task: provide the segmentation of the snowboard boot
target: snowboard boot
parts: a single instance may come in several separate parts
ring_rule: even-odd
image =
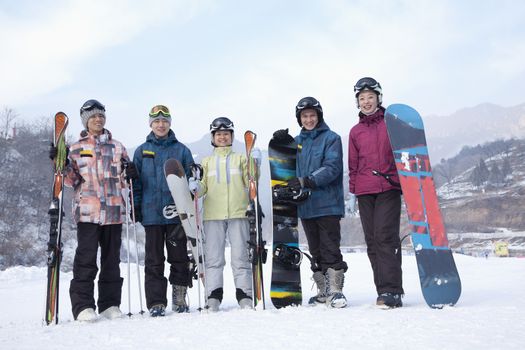
[[[106,318],[107,319],[116,319],[122,317],[122,313],[118,306],[111,306],[100,313],[100,315]]]
[[[208,298],[208,302],[207,306],[209,311],[212,312],[218,312],[220,307],[221,301],[215,298],[210,298],[212,297]]]
[[[376,305],[380,308],[385,309],[389,309],[396,308],[404,306],[403,305],[401,298],[402,298],[402,294],[398,293],[393,293],[388,292],[384,293],[381,293],[378,297],[376,301]]]
[[[97,316],[94,309],[92,308],[86,308],[79,313],[76,318],[76,321],[83,322],[94,322],[97,318]]]
[[[252,298],[245,293],[242,289],[238,288],[236,290],[236,298],[241,309],[253,309],[253,302]]]
[[[161,317],[165,316],[165,305],[161,304],[157,304],[157,305],[152,306],[149,311],[151,317]]]
[[[324,304],[326,303],[326,286],[325,275],[321,272],[323,271],[315,271],[313,274],[312,278],[317,288],[317,295],[314,296],[310,298],[308,303],[309,305]]]
[[[209,296],[208,297],[208,302],[207,307],[210,312],[218,312],[219,310],[220,305],[222,301],[223,295],[223,288],[216,288],[218,289],[213,290]]]
[[[327,296],[326,299],[326,306],[334,308],[343,308],[347,306],[347,301],[342,291],[344,283],[344,270],[335,270],[332,268],[328,268],[325,275],[326,291]]]
[[[177,313],[182,313],[189,312],[189,307],[186,301],[187,287],[188,286],[176,285],[172,285],[172,311],[173,311]]]

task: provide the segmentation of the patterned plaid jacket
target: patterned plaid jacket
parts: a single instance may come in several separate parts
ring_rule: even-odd
[[[112,138],[110,132],[104,129],[103,135],[98,136],[92,135],[85,131],[81,133],[79,141],[71,145],[69,155],[70,163],[67,168],[66,185],[74,188],[75,192],[73,207],[74,222],[93,223],[102,225],[121,224],[125,218],[125,205],[121,190],[126,187],[122,175],[123,170],[121,163],[122,158],[129,160],[125,147],[118,141]]]

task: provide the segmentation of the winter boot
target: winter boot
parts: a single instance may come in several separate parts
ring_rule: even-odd
[[[212,312],[218,312],[220,307],[221,301],[215,298],[210,298],[212,297],[208,298],[208,302],[207,306],[209,311]]]
[[[208,302],[207,306],[210,312],[218,312],[219,310],[220,305],[222,301],[223,295],[223,288],[218,288],[214,290],[213,290],[209,296],[208,297]]]
[[[97,318],[97,316],[94,309],[92,308],[87,308],[83,310],[77,315],[76,320],[80,322],[94,322]]]
[[[157,305],[152,306],[149,311],[151,317],[161,317],[165,316],[165,305],[161,304],[157,304]]]
[[[326,299],[326,306],[334,308],[343,308],[347,306],[347,301],[342,291],[344,283],[344,270],[335,270],[332,268],[328,268],[325,275],[327,288],[326,291],[327,296]]]
[[[236,290],[236,298],[241,309],[252,309],[253,307],[253,302],[252,298],[245,293],[242,289],[238,288]]]
[[[187,286],[177,285],[173,285],[172,288],[172,310],[177,313],[182,313],[189,312],[189,308],[186,301]]]
[[[323,271],[316,271],[315,273],[314,271],[312,278],[317,287],[317,295],[314,296],[310,298],[308,303],[309,305],[324,304],[326,303],[326,286],[325,275],[321,272]]]
[[[384,309],[388,309],[402,307],[403,305],[401,298],[403,296],[399,293],[393,293],[388,292],[384,293],[381,293],[378,297],[376,303],[376,305],[380,308]]]
[[[100,315],[108,319],[114,319],[122,317],[122,313],[118,306],[111,306],[100,313]]]

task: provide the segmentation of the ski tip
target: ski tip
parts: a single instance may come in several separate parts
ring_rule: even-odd
[[[247,130],[246,132],[245,130],[244,136],[245,140],[253,140],[253,142],[254,142],[257,136],[253,131],[249,130]]]
[[[64,126],[67,125],[69,119],[65,112],[60,111],[55,114],[55,123],[56,123],[60,124]]]

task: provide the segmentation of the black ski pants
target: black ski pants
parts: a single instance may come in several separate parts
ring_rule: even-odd
[[[187,250],[187,239],[183,228],[181,224],[171,224],[169,225],[157,225],[145,226],[145,289],[146,301],[148,309],[155,305],[160,304],[167,306],[167,284],[168,280],[164,276],[165,260],[164,247],[166,247],[167,255],[167,260],[170,265],[169,283],[173,285],[177,285],[188,286],[191,277],[189,270],[189,260]]]
[[[340,249],[341,234],[340,231],[340,216],[325,216],[311,219],[301,219],[302,223],[308,243],[309,250],[315,263],[311,267],[313,272],[320,271],[325,273],[328,268],[332,268],[335,270],[347,270],[347,265],[344,261]]]
[[[100,261],[100,273],[98,277],[98,298],[97,303],[99,313],[112,306],[120,306],[122,285],[123,280],[120,276],[120,255],[122,224],[105,225],[101,225],[89,223],[77,223],[77,237],[78,245],[75,254],[73,266],[73,278],[70,284],[70,294],[73,316],[76,318],[80,312],[87,308],[91,308],[95,309],[94,290],[94,281],[98,272],[97,259],[98,246],[101,250]]]
[[[368,256],[372,267],[375,286],[378,294],[389,292],[403,294],[402,282],[401,255],[401,248],[399,235],[400,229],[401,197],[401,191],[397,190],[392,190],[375,194],[360,195],[357,197],[361,221],[364,232]]]

